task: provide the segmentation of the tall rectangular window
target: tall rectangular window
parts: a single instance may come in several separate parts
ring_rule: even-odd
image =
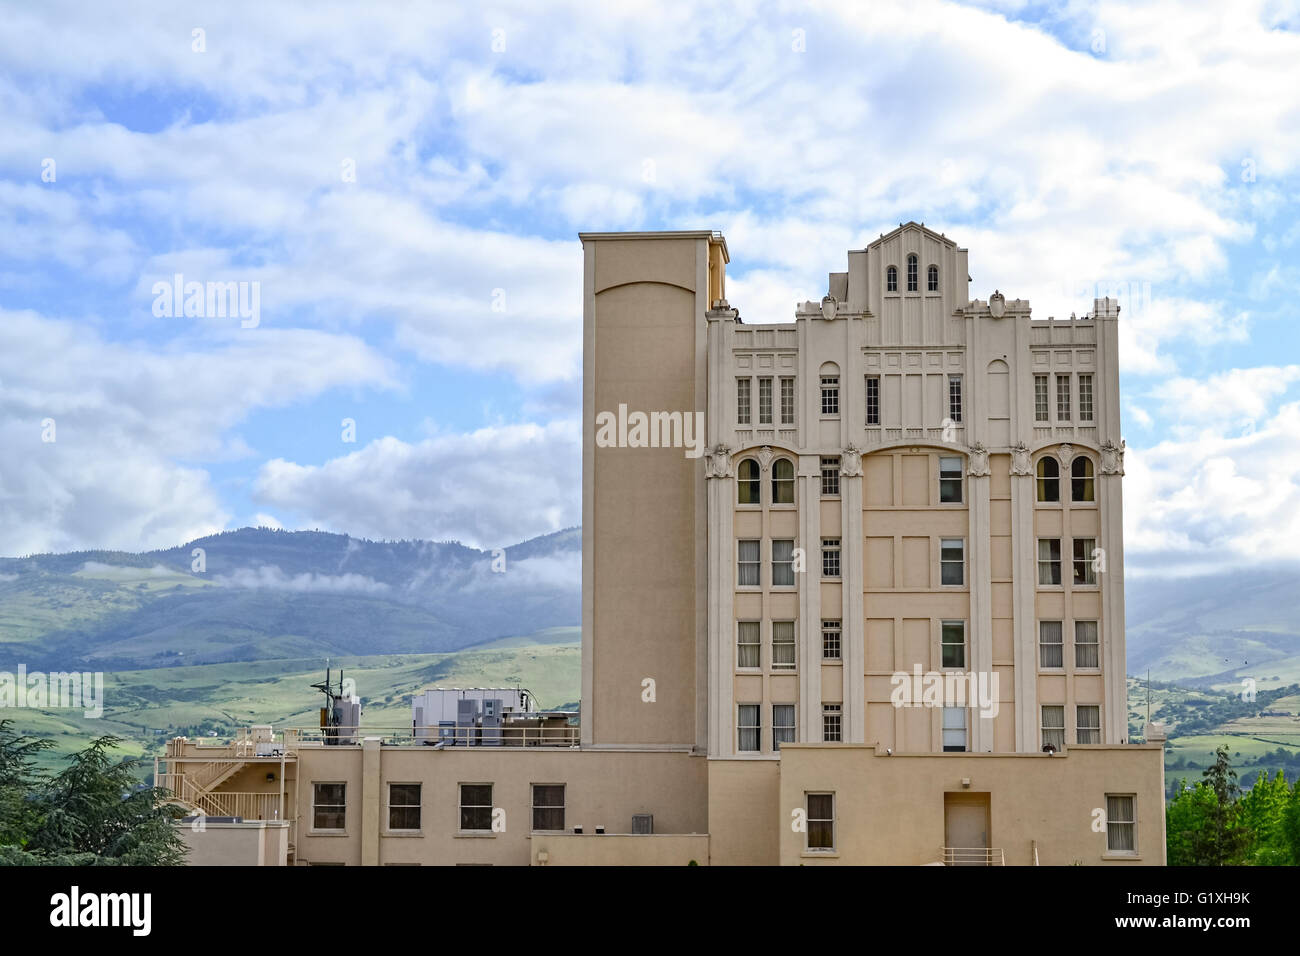
[[[780,413],[782,425],[793,425],[795,421],[795,378],[783,377],[780,381]]]
[[[779,751],[781,743],[794,742],[796,729],[795,722],[795,704],[772,704],[773,749]]]
[[[1094,564],[1093,553],[1095,549],[1095,539],[1089,538],[1077,538],[1072,541],[1073,551],[1073,583],[1077,586],[1092,586],[1097,584],[1096,570]]]
[[[828,578],[839,578],[841,573],[841,542],[839,538],[822,538],[822,576]]]
[[[760,543],[758,539],[740,539],[738,543],[738,585],[744,587],[756,587],[760,585]]]
[[[419,830],[421,826],[421,784],[404,784],[390,783],[389,788],[389,830]]]
[[[806,798],[806,848],[810,851],[833,851],[835,847],[834,795],[830,793],[807,793]]]
[[[965,621],[942,621],[941,626],[941,659],[943,667],[961,668],[965,666]]]
[[[747,425],[751,423],[751,380],[747,378],[737,378],[737,420],[739,424]]]
[[[823,742],[841,742],[842,736],[841,730],[842,708],[840,704],[823,704]]]
[[[949,418],[955,423],[960,423],[962,419],[962,375],[950,375],[948,379],[949,391]]]
[[[793,566],[793,559],[794,541],[790,539],[775,539],[772,543],[772,586],[794,586],[795,582]]]
[[[1078,705],[1076,709],[1076,740],[1078,744],[1100,744],[1100,712],[1099,705]]]
[[[313,788],[313,821],[312,828],[316,830],[344,830],[346,811],[346,783],[314,783]]]
[[[941,539],[941,584],[947,586],[959,586],[964,585],[964,539]]]
[[[1058,753],[1064,749],[1065,738],[1064,705],[1045,705],[1041,707],[1042,733],[1042,739],[1044,747],[1052,745]]]
[[[1035,415],[1035,422],[1049,422],[1048,376],[1044,374],[1035,374],[1034,379]]]
[[[823,658],[827,660],[841,660],[841,639],[842,629],[840,620],[822,620]]]
[[[1061,543],[1059,538],[1043,538],[1038,540],[1038,584],[1043,585],[1058,585],[1062,584],[1061,575]]]
[[[1080,374],[1078,378],[1079,404],[1079,420],[1083,422],[1092,422],[1094,417],[1093,400],[1093,374]]]
[[[459,812],[461,831],[491,831],[493,805],[492,794],[492,784],[460,784]]]
[[[738,709],[738,750],[742,752],[759,752],[761,731],[760,720],[760,704],[739,704]]]
[[[1080,668],[1090,668],[1094,669],[1099,667],[1099,652],[1098,621],[1075,621],[1075,667]]]
[[[760,656],[760,623],[756,621],[743,621],[737,623],[737,668],[757,668],[761,667]]]
[[[820,461],[821,467],[821,493],[823,497],[840,496],[840,457],[822,457]]]
[[[1062,621],[1040,621],[1039,625],[1040,639],[1040,667],[1047,669],[1056,669],[1064,667],[1063,658],[1063,638]]]
[[[1070,374],[1057,374],[1056,378],[1057,398],[1057,412],[1056,416],[1058,421],[1069,421],[1071,417],[1071,389]]]
[[[1106,794],[1106,827],[1108,851],[1114,853],[1135,853],[1137,849],[1136,842],[1135,796],[1131,795],[1120,795]]]
[[[821,376],[821,414],[825,416],[839,415],[839,376]]]
[[[565,786],[561,784],[532,784],[532,831],[563,831],[565,827]]]
[[[880,425],[880,377],[875,375],[865,377],[866,405],[866,425]]]
[[[961,503],[963,499],[962,488],[962,458],[955,456],[940,456],[939,461],[939,501],[946,503]]]
[[[772,626],[772,668],[777,669],[794,669],[796,664],[795,622],[791,621],[773,621]]]
[[[943,713],[942,744],[944,752],[963,752],[967,750],[967,744],[966,707],[943,707]]]
[[[758,424],[763,425],[771,425],[773,408],[772,381],[771,377],[760,377],[758,381],[759,385],[758,414]]]

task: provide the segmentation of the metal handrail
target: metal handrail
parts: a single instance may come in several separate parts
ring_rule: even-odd
[[[943,859],[944,865],[972,865],[1005,866],[1004,853],[1001,848],[989,848],[983,847],[971,848],[943,847]]]

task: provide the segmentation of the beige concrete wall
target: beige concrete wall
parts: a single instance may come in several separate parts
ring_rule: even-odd
[[[780,763],[772,760],[712,759],[708,763],[708,783],[710,851],[712,865],[775,865],[779,860],[780,792]]]
[[[705,515],[703,459],[687,457],[681,448],[598,447],[595,441],[596,415],[626,406],[628,411],[696,413],[705,411],[704,321],[710,269],[708,233],[636,238],[602,238],[584,234],[585,265],[584,430],[584,474],[583,743],[598,746],[652,745],[695,746],[699,700],[696,665],[702,656],[706,547],[700,532]],[[646,679],[654,680],[654,701],[643,698]],[[713,263],[715,291],[721,290],[720,263]]]
[[[537,834],[532,838],[533,864],[551,866],[665,866],[708,865],[710,839],[708,835],[672,834],[659,835],[593,834]]]
[[[360,747],[304,749],[299,753],[304,813],[297,857],[300,863],[326,862],[363,863],[363,833],[368,820],[377,832],[376,864],[444,865],[470,863],[525,865],[533,862],[531,784],[565,784],[565,828],[582,825],[587,834],[604,825],[607,835],[630,832],[633,814],[653,813],[656,834],[707,832],[707,760],[687,753],[474,748],[380,748],[377,801],[364,801],[361,788],[362,751]],[[358,781],[355,791],[350,784],[344,836],[310,835],[310,784],[335,780]],[[459,784],[493,784],[493,806],[503,811],[504,830],[487,834],[459,832]],[[389,831],[388,801],[389,783],[421,784],[421,830],[417,833]]]
[[[186,860],[191,866],[285,866],[290,828],[288,822],[282,821],[259,822],[227,823],[203,822],[201,830],[197,830],[189,823],[177,823],[177,832],[190,850]]]
[[[940,860],[945,838],[944,800],[947,793],[988,793],[990,812],[989,846],[1003,849],[1006,865],[1032,865],[1035,843],[1040,865],[1101,864],[1164,865],[1163,755],[1161,745],[1074,747],[1061,754],[992,754],[884,755],[873,748],[850,745],[787,745],[782,749],[780,817],[788,820],[793,811],[804,806],[805,792],[835,793],[836,853],[807,852],[804,834],[782,826],[780,840],[781,864],[925,865]],[[1107,854],[1106,834],[1093,829],[1097,808],[1106,808],[1106,794],[1136,794],[1138,854],[1124,857]]]

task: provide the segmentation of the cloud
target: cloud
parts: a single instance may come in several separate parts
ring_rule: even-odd
[[[284,573],[277,565],[263,565],[256,568],[240,568],[230,574],[216,576],[213,580],[220,585],[239,588],[312,593],[351,593],[374,594],[387,593],[391,586],[366,576],[352,573],[337,575],[328,575],[306,572],[291,576]]]
[[[561,420],[548,423],[493,426],[466,433],[440,435],[414,444],[387,436],[352,453],[313,467],[276,458],[263,466],[254,485],[256,498],[282,511],[303,514],[303,525],[335,529],[359,536],[379,539],[416,538],[458,540],[467,545],[489,549],[579,524],[581,494],[579,425],[574,420]]]
[[[1296,541],[1300,531],[1300,403],[1291,402],[1260,423],[1252,434],[1231,436],[1206,430],[1194,438],[1165,440],[1151,448],[1128,451],[1125,464],[1125,542],[1128,570],[1134,574],[1177,575],[1220,571],[1227,567],[1296,562]]]

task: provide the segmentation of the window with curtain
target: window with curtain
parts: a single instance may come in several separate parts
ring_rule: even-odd
[[[743,621],[737,623],[737,667],[742,668],[757,668],[761,667],[760,658],[760,623],[756,621]]]
[[[760,504],[760,493],[761,485],[759,464],[753,459],[745,459],[740,462],[737,470],[738,492],[738,504]]]
[[[1095,539],[1089,538],[1075,538],[1073,542],[1073,585],[1078,586],[1095,586],[1097,582],[1097,573],[1094,566],[1093,553],[1095,549]]]
[[[1076,743],[1081,744],[1101,744],[1100,727],[1100,710],[1099,705],[1078,705],[1076,709]]]
[[[967,750],[967,739],[966,708],[960,707],[943,707],[942,747],[944,752],[963,752]]]
[[[1099,668],[1099,634],[1097,621],[1075,621],[1075,654],[1076,658],[1075,667],[1080,668]]]
[[[1055,503],[1060,501],[1060,474],[1059,463],[1054,457],[1046,456],[1039,459],[1036,468],[1037,501],[1045,503]]]
[[[421,785],[391,783],[389,787],[389,830],[419,830],[421,826]]]
[[[1040,667],[1047,669],[1058,669],[1064,667],[1063,658],[1063,630],[1061,621],[1040,621],[1039,625],[1040,637]]]
[[[794,540],[790,539],[775,539],[772,543],[772,585],[777,586],[794,586],[795,580],[793,565]]]
[[[794,669],[796,665],[795,621],[773,621],[772,626],[772,668],[777,669]]]
[[[1045,705],[1041,708],[1042,720],[1042,737],[1044,746],[1052,745],[1058,753],[1064,749],[1065,736],[1064,705]]]
[[[772,463],[772,504],[794,504],[794,488],[795,472],[793,463],[789,459],[781,458]]]
[[[773,749],[779,751],[782,743],[795,742],[795,704],[772,704],[773,724]]]
[[[1039,576],[1038,581],[1040,585],[1058,585],[1062,584],[1061,573],[1061,543],[1059,538],[1048,538],[1038,539],[1038,568]]]
[[[460,796],[460,831],[490,831],[493,805],[491,784],[461,784],[459,788]]]
[[[1090,458],[1080,455],[1071,461],[1071,496],[1073,502],[1094,502],[1094,467]]]
[[[760,748],[760,704],[739,704],[738,709],[738,750],[742,752],[757,752]]]
[[[1114,853],[1136,853],[1136,832],[1135,797],[1131,795],[1120,795],[1106,794],[1106,826],[1108,851]]]
[[[740,539],[738,543],[738,585],[744,587],[757,587],[760,583],[760,554],[759,550],[760,542],[756,539]]]

